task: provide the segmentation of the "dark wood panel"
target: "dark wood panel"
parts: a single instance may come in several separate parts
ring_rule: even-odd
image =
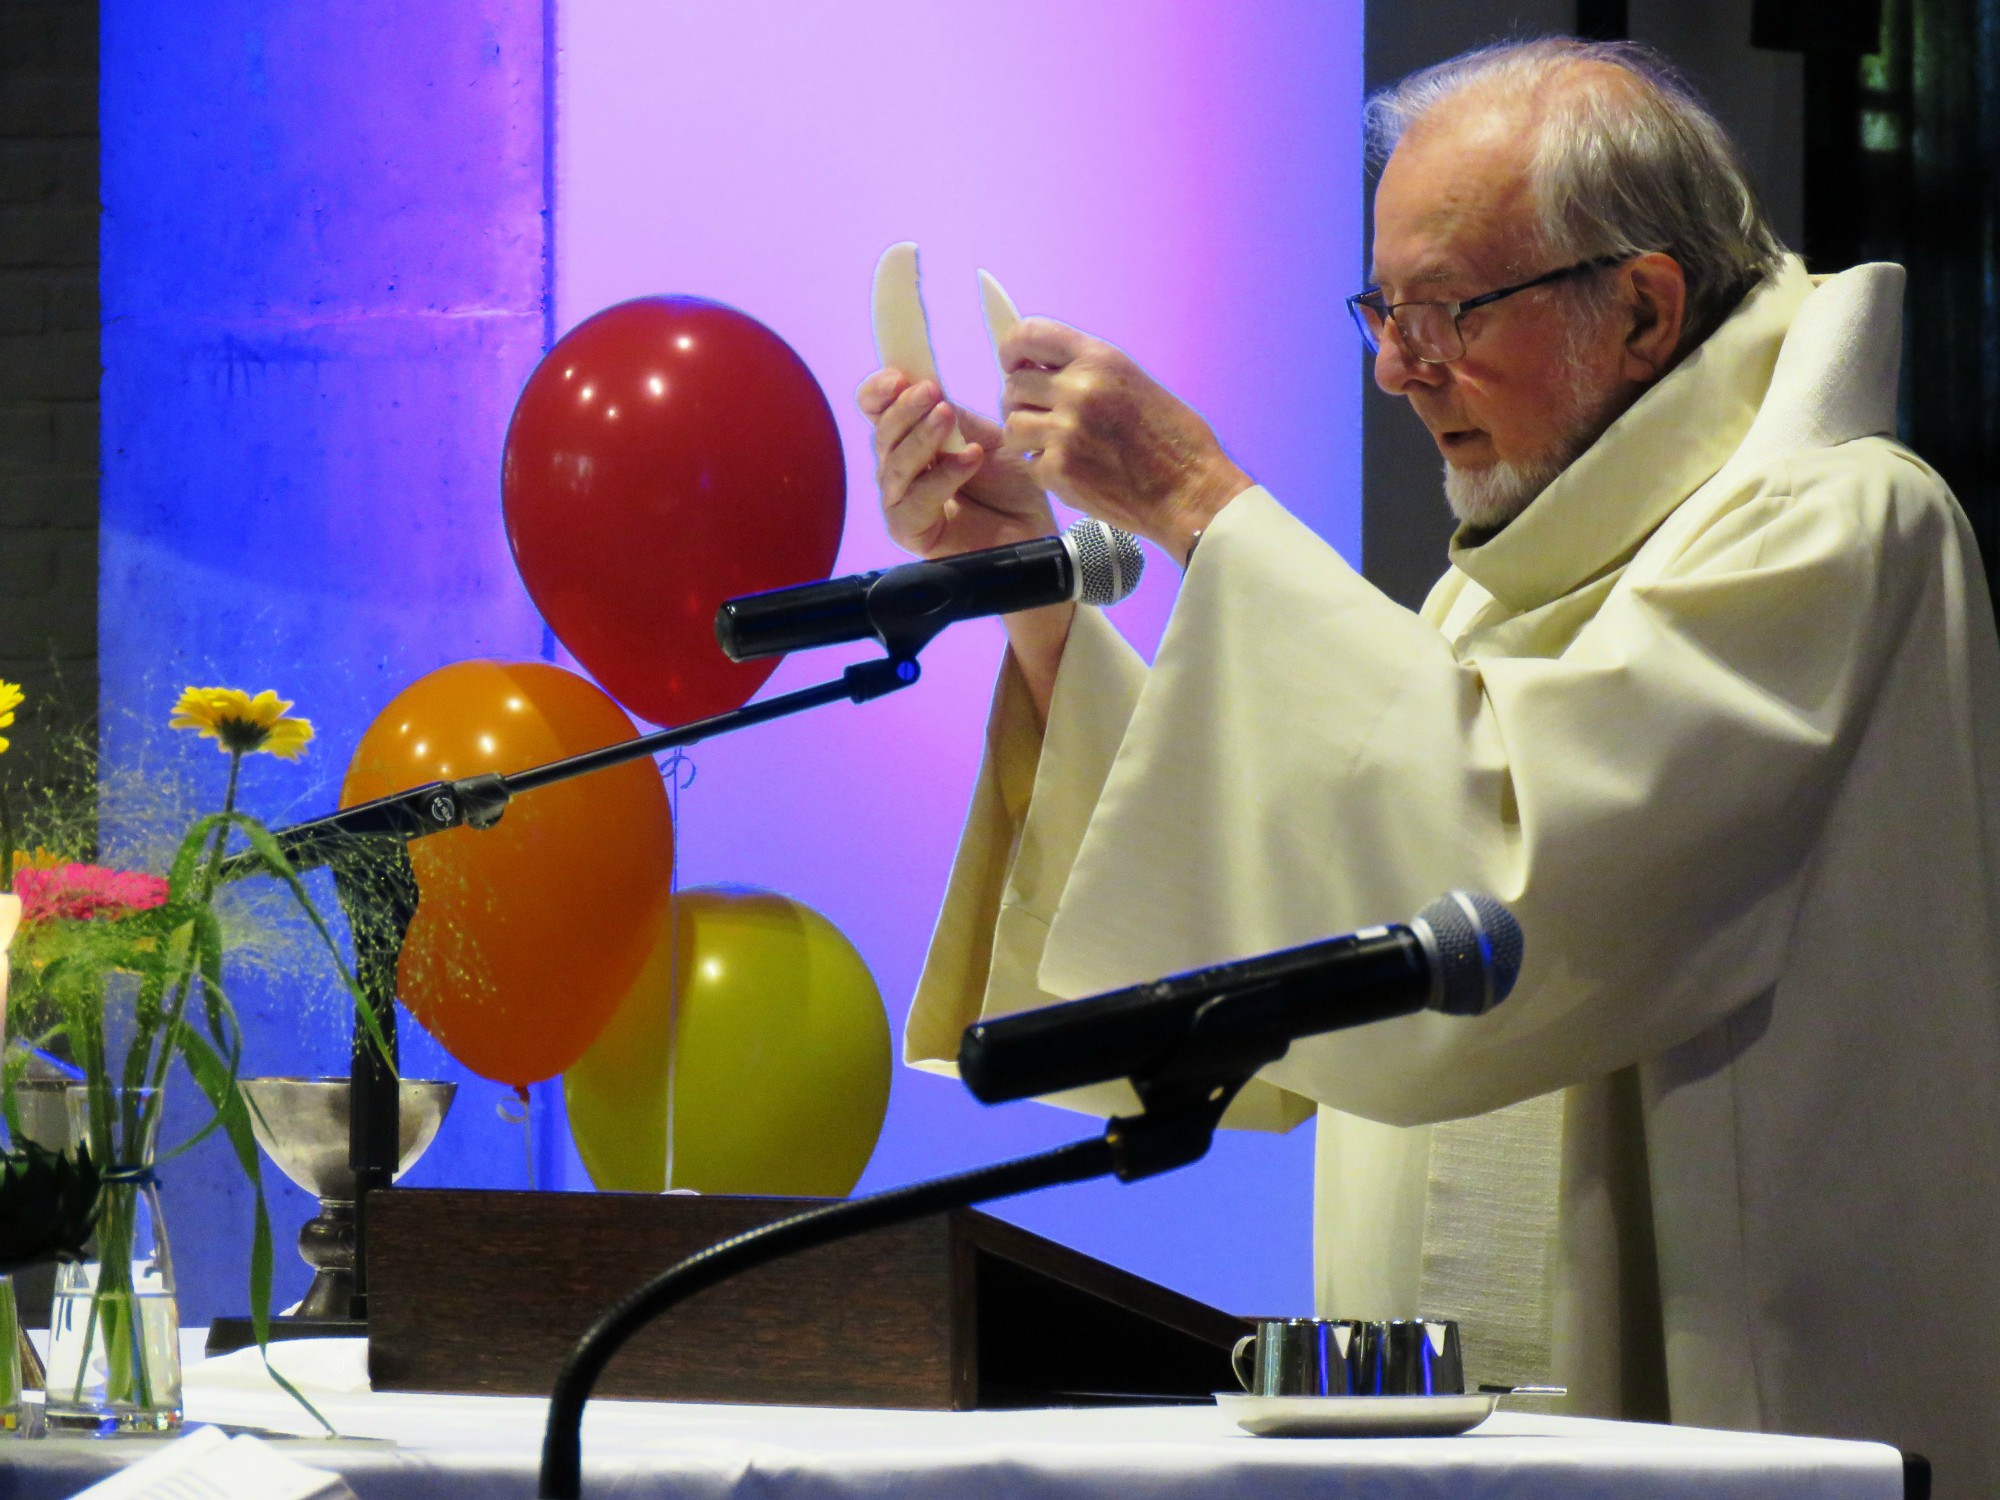
[[[941,1409],[1203,1396],[1230,1383],[1227,1350],[1247,1325],[1225,1313],[982,1214],[960,1212],[830,1245],[766,1266],[698,1295],[637,1337],[607,1370],[601,1393],[640,1398]],[[400,1189],[370,1197],[371,1374],[377,1389],[544,1395],[575,1341],[603,1309],[664,1267],[733,1235],[812,1205],[815,1200]]]
[[[1227,1349],[1246,1331],[1245,1320],[1082,1253],[985,1214],[970,1210],[954,1217],[967,1239],[981,1252],[1006,1259],[1085,1289],[1094,1296],[1147,1320],[1157,1322],[1198,1341]]]
[[[370,1197],[370,1374],[377,1389],[544,1395],[580,1335],[606,1307],[660,1270],[723,1239],[810,1206],[809,1200],[397,1190]],[[699,1294],[639,1335],[608,1367],[599,1393],[655,1399],[944,1408],[952,1406],[950,1228],[936,1219],[870,1234],[800,1254]]]

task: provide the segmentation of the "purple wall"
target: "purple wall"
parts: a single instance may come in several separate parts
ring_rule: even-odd
[[[1340,299],[1359,275],[1360,0],[1221,5],[1209,0],[766,0],[751,6],[688,0],[591,0],[558,11],[557,317],[564,328],[617,299],[650,292],[691,292],[733,303],[777,329],[816,372],[839,412],[850,465],[850,517],[841,570],[895,561],[875,514],[869,438],[850,393],[873,365],[866,296],[875,258],[891,241],[918,240],[946,389],[991,411],[998,381],[978,309],[973,268],[992,269],[1027,312],[1055,315],[1115,341],[1208,415],[1240,461],[1353,559],[1359,559],[1358,410],[1353,339]],[[699,749],[700,780],[681,800],[684,879],[745,881],[783,889],[829,914],[873,965],[899,1033],[967,798],[1002,634],[991,624],[955,628],[929,648],[919,689],[860,709],[837,709]],[[1074,1188],[1003,1206],[1005,1216],[1228,1308],[1253,1312],[1310,1310],[1310,1128],[1286,1138],[1226,1137],[1204,1165],[1146,1185]],[[901,1071],[867,1189],[1080,1135],[1087,1121],[1033,1104],[985,1111],[950,1082]],[[1178,570],[1156,555],[1147,585],[1114,616],[1149,653],[1171,605]],[[805,684],[848,657],[826,651],[787,661],[767,692]]]

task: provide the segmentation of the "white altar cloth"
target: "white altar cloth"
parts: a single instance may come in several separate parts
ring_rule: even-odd
[[[1469,1434],[1449,1439],[1268,1439],[1245,1435],[1211,1406],[1040,1410],[955,1413],[594,1401],[584,1426],[585,1494],[593,1499],[909,1500],[932,1495],[958,1500],[1192,1500],[1195,1496],[1274,1500],[1501,1500],[1714,1500],[1902,1500],[1902,1457],[1889,1446],[1501,1413]],[[317,1347],[273,1345],[289,1377],[299,1380],[344,1438],[285,1442],[281,1450],[301,1463],[342,1472],[361,1500],[533,1496],[545,1407],[541,1399],[369,1393],[357,1341],[329,1341]],[[0,1443],[0,1495],[7,1500],[58,1500],[147,1451],[160,1439],[102,1443],[69,1438]],[[304,1433],[312,1423],[260,1373],[252,1350],[188,1369],[187,1419]]]

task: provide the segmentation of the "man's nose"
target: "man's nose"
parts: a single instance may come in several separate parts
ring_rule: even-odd
[[[1374,378],[1379,388],[1390,395],[1406,395],[1412,386],[1438,387],[1448,378],[1444,366],[1418,360],[1410,351],[1394,319],[1385,319],[1374,363]]]

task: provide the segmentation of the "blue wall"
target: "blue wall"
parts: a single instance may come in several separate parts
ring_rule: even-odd
[[[222,757],[162,728],[175,694],[188,682],[276,688],[320,727],[301,770],[262,757],[245,776],[248,809],[275,820],[331,806],[351,748],[376,709],[411,678],[455,658],[540,653],[543,630],[515,577],[497,518],[498,451],[512,397],[543,348],[546,320],[544,18],[541,0],[412,5],[231,0],[107,0],[102,9],[103,305],[101,633],[108,835],[133,837],[144,805],[166,798],[211,808],[219,798]],[[248,1205],[222,1150],[204,1148],[165,1174],[187,1323],[243,1308]],[[251,1073],[343,1071],[346,1023],[320,972],[294,954],[271,976],[239,975]],[[431,1180],[519,1186],[524,1171],[518,1138],[493,1117],[499,1089],[474,1084],[423,1171]],[[279,1180],[281,1297],[303,1291],[304,1269],[289,1246],[306,1201]],[[406,1071],[455,1074],[412,1026]]]

